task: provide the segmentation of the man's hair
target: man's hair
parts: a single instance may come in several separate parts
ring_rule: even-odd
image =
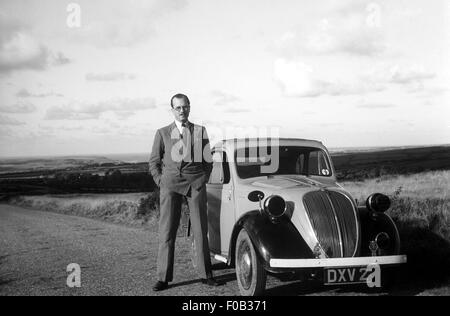
[[[173,109],[173,101],[175,98],[180,99],[184,99],[187,105],[190,106],[190,101],[188,97],[185,95],[180,93],[175,95],[171,98],[171,106]]]

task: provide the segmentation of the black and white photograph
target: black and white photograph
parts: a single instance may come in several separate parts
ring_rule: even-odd
[[[450,296],[450,1],[446,0],[239,0],[0,0],[0,296],[135,296],[172,297],[171,311],[203,313],[273,311],[278,305],[276,297],[321,296]]]

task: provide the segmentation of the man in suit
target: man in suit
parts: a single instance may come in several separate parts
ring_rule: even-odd
[[[174,253],[176,235],[180,220],[182,199],[186,198],[188,203],[196,254],[196,264],[203,283],[212,286],[219,285],[213,277],[212,272],[207,234],[208,230],[207,213],[207,200],[206,187],[212,168],[211,152],[207,132],[203,126],[195,125],[188,121],[190,110],[190,102],[187,96],[182,94],[177,94],[170,100],[175,122],[158,130],[156,133],[149,163],[149,170],[155,182],[160,188],[159,249],[157,263],[157,270],[158,282],[153,286],[153,291],[160,291],[168,288],[168,283],[173,280]]]

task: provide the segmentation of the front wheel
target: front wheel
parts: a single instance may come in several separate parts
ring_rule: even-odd
[[[267,274],[261,261],[261,260],[257,254],[249,236],[246,230],[242,228],[237,238],[235,253],[235,261],[237,280],[241,295],[246,296],[259,296],[264,292],[266,284]]]

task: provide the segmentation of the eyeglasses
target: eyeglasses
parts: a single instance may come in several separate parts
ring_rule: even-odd
[[[175,107],[172,109],[178,112],[179,112],[183,111],[186,112],[190,110],[190,106],[182,106],[184,107],[178,106],[180,107]]]

